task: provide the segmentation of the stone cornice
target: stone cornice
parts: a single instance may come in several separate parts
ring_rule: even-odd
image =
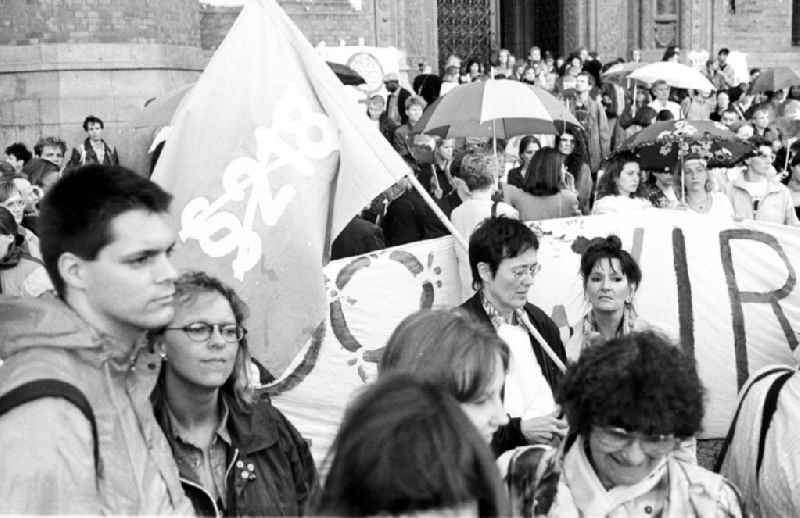
[[[208,52],[196,47],[159,44],[121,43],[108,44],[98,43],[65,43],[61,44],[46,44],[15,46],[0,46],[0,74],[26,72],[78,70],[123,70],[160,69],[202,71],[207,63],[210,56]]]

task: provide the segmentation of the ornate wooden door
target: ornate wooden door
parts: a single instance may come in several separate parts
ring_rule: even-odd
[[[444,63],[449,55],[456,54],[465,62],[472,58],[476,59],[483,63],[488,64],[495,41],[494,29],[495,21],[495,6],[496,0],[437,0],[438,36],[440,68]]]

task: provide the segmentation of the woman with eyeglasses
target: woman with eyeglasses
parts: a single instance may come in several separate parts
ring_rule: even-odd
[[[540,474],[552,464],[526,466],[536,487],[524,487],[515,494],[536,498],[539,494],[538,516],[598,516],[621,517],[646,516],[677,517],[738,517],[746,515],[736,489],[721,476],[685,460],[678,454],[680,441],[692,438],[700,429],[703,416],[703,389],[693,360],[662,336],[652,332],[641,332],[612,339],[603,346],[588,349],[577,362],[569,367],[557,396],[557,401],[565,411],[570,430],[560,455],[558,482]],[[555,491],[541,491],[543,484],[555,485]],[[549,455],[540,455],[542,462],[548,462]]]
[[[18,234],[18,226],[12,213],[4,207],[0,207],[0,296],[19,296],[36,297],[49,290],[54,289],[41,261],[31,256],[24,250],[23,243],[24,239]]]
[[[18,235],[23,238],[23,245],[25,253],[39,260],[42,260],[38,237],[30,230],[22,225],[27,202],[17,184],[13,179],[4,179],[0,181],[0,207],[6,208],[12,214],[17,225]]]
[[[540,269],[538,258],[539,241],[533,231],[520,221],[504,217],[485,219],[471,235],[469,242],[469,262],[476,294],[460,306],[469,313],[474,320],[499,336],[507,343],[510,353],[509,367],[504,386],[504,405],[511,418],[509,424],[495,434],[492,444],[496,455],[521,445],[558,442],[564,435],[566,427],[554,402],[553,395],[561,378],[565,355],[564,348],[557,325],[542,309],[528,302],[527,296]]]
[[[303,515],[318,486],[316,470],[307,443],[282,413],[272,406],[267,395],[256,393],[250,372],[251,364],[244,324],[247,308],[235,292],[218,280],[202,272],[188,272],[179,277],[175,284],[175,314],[172,323],[149,337],[151,346],[160,349],[164,360],[157,384],[151,397],[156,417],[170,443],[184,489],[198,515],[213,516],[294,516]]]

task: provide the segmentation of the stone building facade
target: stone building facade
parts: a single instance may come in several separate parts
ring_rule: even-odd
[[[563,54],[583,46],[599,51],[601,59],[629,56],[632,49],[642,48],[645,59],[659,59],[665,46],[674,44],[685,50],[706,50],[713,53],[723,46],[748,53],[751,66],[787,65],[800,68],[800,0],[278,0],[312,43],[394,46],[406,52],[406,65],[414,71],[417,63],[439,64],[451,53],[487,61],[501,47],[510,48],[515,55],[524,56],[531,44]],[[84,137],[80,124],[86,114],[95,113],[107,122],[109,140],[124,141],[123,127],[139,113],[145,101],[195,80],[237,16],[240,9],[205,5],[196,0],[0,0],[0,146],[18,140],[32,144],[42,134],[58,134],[74,145]]]
[[[196,80],[241,9],[205,5],[197,0],[0,0],[0,147],[19,140],[31,146],[41,135],[60,135],[72,147],[85,137],[81,124],[86,114],[94,114],[105,120],[107,139],[115,144],[134,139],[125,125],[138,115],[147,100]],[[367,45],[394,46],[404,50],[409,62],[436,61],[436,0],[277,0],[314,45],[324,40],[328,45],[355,45],[361,40]],[[126,149],[120,146],[123,161]]]
[[[683,50],[708,51],[713,55],[722,47],[747,53],[750,66],[766,66],[785,65],[800,69],[800,47],[796,46],[800,22],[800,3],[796,0],[565,0],[563,4],[562,20],[563,50],[570,50],[584,46],[599,51],[601,58],[629,57],[631,49],[642,48],[644,59],[660,59],[665,47],[674,44]]]

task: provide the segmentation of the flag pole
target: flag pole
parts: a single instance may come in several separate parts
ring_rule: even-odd
[[[459,231],[455,228],[447,217],[438,206],[424,187],[420,183],[415,174],[412,172],[406,175],[411,184],[418,192],[433,211],[442,223],[453,236],[456,242],[466,251],[468,251],[468,246],[466,241]]]

